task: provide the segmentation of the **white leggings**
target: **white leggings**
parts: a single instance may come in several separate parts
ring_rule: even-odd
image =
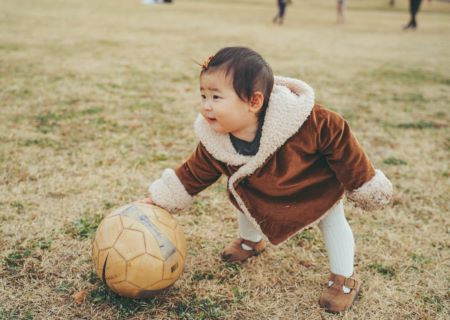
[[[326,217],[319,222],[319,227],[323,236],[327,252],[329,257],[330,271],[333,273],[346,277],[350,277],[353,273],[354,253],[355,247],[353,233],[345,217],[342,200],[326,213]],[[244,214],[238,211],[238,217],[240,236],[245,239],[256,242],[260,240],[262,237],[258,230],[253,225]]]

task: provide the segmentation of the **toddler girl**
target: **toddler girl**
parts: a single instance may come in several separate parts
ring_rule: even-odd
[[[345,192],[347,198],[363,209],[371,210],[381,208],[389,202],[392,192],[392,185],[382,172],[375,169],[353,135],[346,121],[336,113],[315,104],[313,89],[303,81],[284,77],[274,77],[271,68],[259,54],[250,49],[241,47],[229,47],[222,49],[203,63],[200,75],[200,89],[201,97],[200,112],[195,123],[195,130],[200,142],[188,160],[175,170],[167,169],[149,187],[150,197],[144,200],[172,211],[184,209],[192,202],[192,197],[216,181],[224,173],[228,178],[228,196],[233,205],[237,208],[240,236],[225,248],[221,256],[224,261],[242,262],[264,250],[267,240],[276,246],[317,222],[323,235],[330,262],[330,277],[319,301],[320,305],[328,311],[340,312],[350,308],[361,286],[353,271],[354,243],[352,231],[344,215],[342,199]]]

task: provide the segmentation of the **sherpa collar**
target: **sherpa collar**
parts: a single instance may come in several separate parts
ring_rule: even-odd
[[[194,125],[196,133],[204,146],[216,159],[231,165],[241,165],[248,164],[239,169],[242,177],[250,174],[259,167],[279,148],[292,136],[296,133],[310,114],[314,104],[314,92],[312,88],[303,81],[291,78],[277,76],[266,113],[261,135],[260,147],[257,154],[253,156],[245,156],[237,153],[232,144],[229,135],[215,132],[208,124],[201,114],[199,114]]]

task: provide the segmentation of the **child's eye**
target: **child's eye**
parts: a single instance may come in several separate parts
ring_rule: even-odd
[[[205,95],[201,95],[202,100],[203,99],[206,99],[206,96]]]
[[[213,99],[217,100],[215,99],[221,99],[221,97],[217,95],[213,95]]]

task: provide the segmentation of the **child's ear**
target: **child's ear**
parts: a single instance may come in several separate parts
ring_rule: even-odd
[[[253,94],[253,95],[250,100],[250,110],[254,112],[258,112],[261,108],[263,104],[264,100],[264,95],[259,91],[255,91]]]

